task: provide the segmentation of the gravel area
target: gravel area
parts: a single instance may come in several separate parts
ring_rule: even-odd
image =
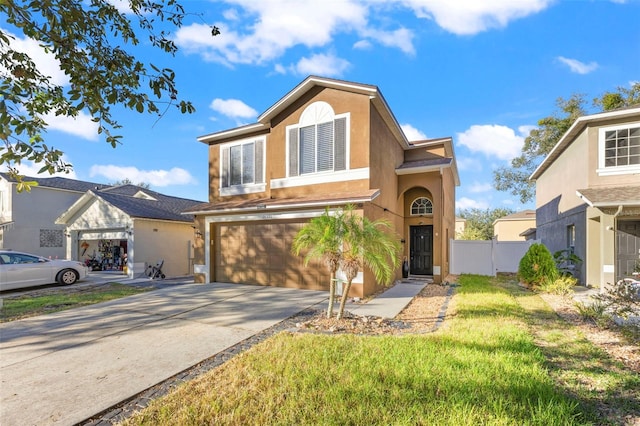
[[[576,327],[578,327],[584,336],[595,345],[607,352],[611,357],[623,363],[626,367],[635,372],[640,374],[640,347],[637,342],[633,343],[627,339],[623,338],[620,332],[613,329],[600,328],[594,323],[583,320],[578,311],[575,305],[575,301],[569,297],[547,294],[540,294],[543,299],[563,319]]]

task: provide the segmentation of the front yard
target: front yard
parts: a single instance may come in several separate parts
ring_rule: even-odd
[[[443,325],[436,332],[423,334],[379,335],[331,334],[312,332],[280,333],[195,380],[187,382],[165,397],[153,401],[149,407],[128,420],[124,424],[369,424],[530,425],[637,424],[640,420],[640,376],[588,341],[578,328],[560,319],[540,297],[517,286],[515,282],[472,276],[462,276]]]

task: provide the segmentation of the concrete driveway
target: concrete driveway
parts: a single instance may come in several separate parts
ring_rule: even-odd
[[[0,422],[3,426],[22,425],[77,424],[120,402],[313,305],[325,302],[328,296],[325,292],[245,285],[217,284],[189,284],[166,288],[100,304],[8,323],[0,324]]]

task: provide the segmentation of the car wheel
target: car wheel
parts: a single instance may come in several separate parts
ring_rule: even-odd
[[[57,280],[60,285],[69,285],[73,284],[78,280],[78,276],[77,272],[71,269],[67,269],[62,271],[58,274]]]

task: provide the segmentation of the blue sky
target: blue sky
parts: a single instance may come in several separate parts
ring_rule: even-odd
[[[143,60],[176,70],[180,97],[192,101],[198,111],[185,115],[171,108],[162,119],[116,108],[124,143],[114,149],[95,133],[95,127],[86,116],[73,120],[49,117],[50,128],[45,137],[46,143],[64,151],[75,170],[66,177],[106,183],[128,178],[135,182],[149,182],[154,191],[204,201],[208,198],[208,168],[207,147],[195,140],[198,136],[254,122],[258,116],[310,74],[377,85],[410,139],[453,137],[461,181],[456,194],[456,208],[533,208],[533,203],[523,205],[512,195],[492,189],[492,169],[505,165],[519,153],[525,137],[538,120],[556,111],[556,98],[582,92],[589,99],[640,80],[640,1],[579,0],[571,1],[529,0],[408,0],[384,1],[328,0],[320,1],[270,0],[182,1],[189,15],[183,27],[172,34],[181,49],[174,58],[141,45],[133,51]],[[61,84],[66,84],[53,59],[43,54],[28,40],[16,40]],[[209,25],[217,25],[223,33],[212,39]],[[38,168],[24,163],[19,170],[28,175]],[[3,29],[13,31],[0,22]]]

